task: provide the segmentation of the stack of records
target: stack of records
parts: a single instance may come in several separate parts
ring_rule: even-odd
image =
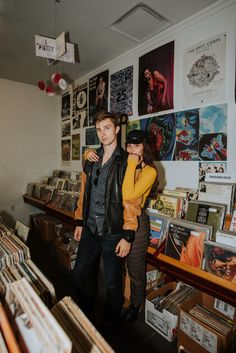
[[[72,348],[72,344],[70,340],[56,320],[42,301],[27,281],[24,278],[11,284],[8,289],[6,295],[6,303],[14,326],[17,331],[17,334],[19,338],[19,344],[22,351],[33,352],[58,353],[70,353]]]
[[[147,213],[149,217],[150,225],[150,240],[149,245],[155,248],[156,248],[161,244],[162,244],[166,236],[167,232],[168,225],[171,219],[172,218],[158,213],[156,210],[149,208],[148,207],[147,212]]]
[[[212,227],[207,225],[202,225],[194,223],[189,221],[179,220],[172,220],[169,224],[166,245],[165,250],[165,254],[186,264],[195,267],[200,268],[202,267],[204,247],[204,241],[210,239],[212,231]]]
[[[198,200],[202,200],[207,202],[222,203],[227,205],[227,211],[226,209],[227,214],[232,214],[235,200],[235,184],[231,183],[223,183],[209,182],[203,181],[205,182],[200,182],[199,187],[199,195]]]
[[[85,353],[89,352],[104,353],[114,353],[114,351],[88,319],[85,315],[81,310],[70,297],[65,297],[55,305],[52,310],[52,313],[63,328],[71,340],[73,345],[73,353]]]
[[[189,202],[186,216],[186,220],[202,224],[209,225],[213,227],[212,239],[210,240],[215,240],[215,235],[217,230],[221,230],[223,228],[224,224],[225,215],[227,207],[227,205],[223,204],[216,203],[210,202],[206,202],[199,200],[193,200]]]
[[[30,254],[29,249],[20,239],[13,234],[8,235],[10,236],[4,236],[0,238],[0,268],[1,270],[8,267],[16,264],[25,260],[26,259],[30,258]]]
[[[31,259],[25,261],[5,269],[0,272],[0,295],[4,298],[8,288],[10,284],[20,279],[25,278],[30,284],[44,302],[49,308],[53,306],[56,301],[56,297],[55,290],[52,284],[44,275],[33,262]]]
[[[234,247],[219,243],[210,241],[206,241],[204,245],[204,269],[208,272],[227,280],[231,281],[232,283],[236,284],[236,248]]]

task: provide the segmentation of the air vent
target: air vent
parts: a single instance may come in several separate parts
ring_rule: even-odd
[[[171,22],[147,6],[143,4],[139,4],[133,8],[124,15],[110,26],[112,29],[117,31],[123,34],[137,42],[140,42],[157,33],[161,31],[167,27],[171,24]]]

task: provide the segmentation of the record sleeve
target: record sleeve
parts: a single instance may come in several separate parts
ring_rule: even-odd
[[[156,248],[158,245],[162,243],[165,238],[169,222],[170,222],[171,218],[167,216],[160,214],[155,210],[148,207],[147,212],[147,213],[149,217],[150,227],[150,241],[149,245]]]
[[[199,200],[191,200],[190,202],[189,200],[186,216],[186,220],[202,224],[209,225],[213,227],[212,239],[210,240],[215,240],[215,235],[217,230],[221,230],[223,228],[225,216],[227,205],[223,204],[216,203],[206,202]]]
[[[165,250],[165,254],[184,263],[198,268],[202,267],[203,254],[204,248],[204,240],[209,239],[210,235],[211,235],[212,227],[207,226],[203,226],[192,222],[181,220],[173,220],[170,221],[167,233],[167,240]]]
[[[228,280],[236,285],[236,247],[229,246],[215,242],[210,241],[206,241],[204,245],[204,267],[205,271],[209,272],[224,279]]]

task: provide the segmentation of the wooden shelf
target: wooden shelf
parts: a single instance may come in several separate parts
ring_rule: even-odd
[[[236,284],[234,284],[229,281],[207,272],[191,266],[185,264],[161,253],[159,253],[156,258],[156,264],[159,269],[164,273],[174,278],[182,281],[196,288],[230,304],[236,308]]]
[[[52,215],[64,221],[73,225],[76,225],[73,215],[71,212],[62,210],[57,208],[53,206],[48,203],[44,202],[40,200],[24,194],[23,196],[24,202],[32,205],[42,210],[47,213]]]

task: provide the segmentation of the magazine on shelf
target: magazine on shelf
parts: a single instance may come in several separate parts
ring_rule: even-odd
[[[234,201],[235,195],[235,184],[229,183],[225,184],[212,182],[208,182],[204,181],[199,183],[199,195],[198,200],[200,200],[218,203],[222,203],[227,205],[227,210],[225,211],[229,214],[231,214],[233,210]]]
[[[203,255],[204,245],[204,241],[210,238],[212,231],[212,226],[202,225],[188,221],[180,220],[171,220],[168,227],[167,234],[167,239],[165,249],[165,255],[169,256],[191,266],[199,268],[203,267],[202,266]]]
[[[172,218],[158,213],[156,210],[149,208],[148,207],[147,212],[147,213],[149,217],[150,227],[150,238],[149,245],[156,248],[157,247],[162,243],[165,238],[168,225],[171,219]]]
[[[215,240],[215,235],[217,230],[219,230],[223,229],[225,216],[227,205],[223,204],[207,202],[199,200],[193,200],[189,201],[188,207],[186,215],[186,220],[187,220],[201,224],[204,224],[209,225],[213,227],[212,239],[210,240]]]
[[[204,267],[205,271],[209,272],[224,279],[228,280],[236,285],[236,247],[234,247],[219,243],[218,242],[206,241],[204,244]]]

